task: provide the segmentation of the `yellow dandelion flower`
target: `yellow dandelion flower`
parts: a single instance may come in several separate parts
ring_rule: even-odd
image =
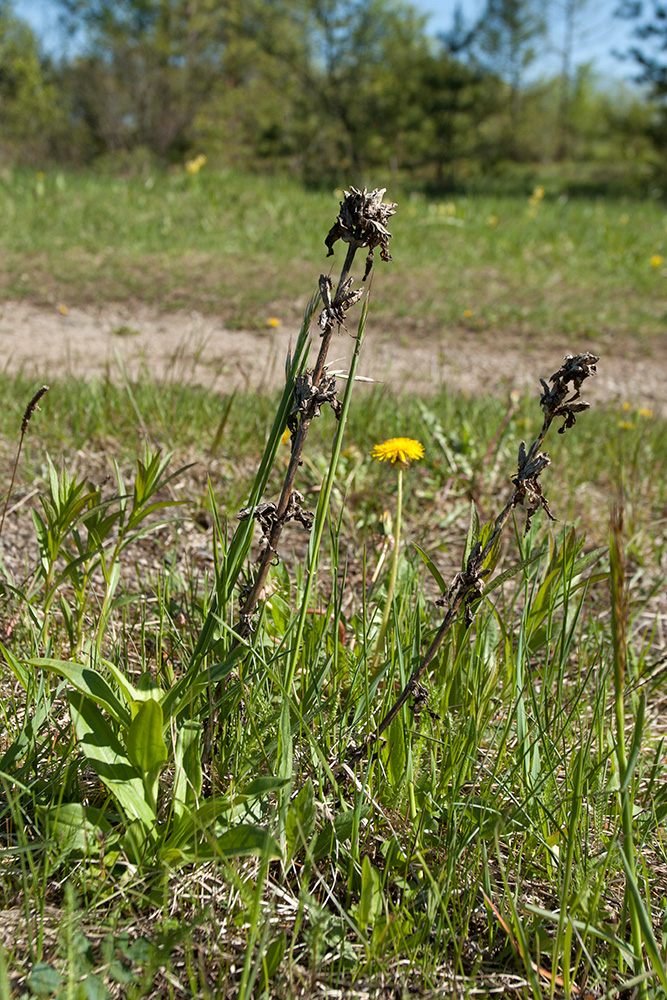
[[[393,438],[375,446],[371,454],[379,461],[388,461],[392,464],[399,463],[406,466],[412,461],[419,461],[424,456],[424,446],[417,440],[401,437]]]
[[[269,327],[276,328],[280,326],[282,322],[278,318],[274,317],[267,318],[267,326]]]
[[[61,315],[66,316],[68,313],[68,307],[64,304],[62,303],[58,305],[58,309]]]
[[[649,419],[653,418],[653,411],[649,408],[641,408],[637,411],[639,416]]]
[[[185,162],[185,170],[190,174],[195,174],[200,171],[201,167],[205,165],[207,161],[207,156],[200,154],[191,160]]]
[[[627,412],[631,409],[631,403],[626,401],[622,405],[622,409]]]
[[[659,254],[654,254],[650,259],[650,267],[660,267],[664,262],[664,257]]]
[[[464,318],[469,319],[473,316],[473,312],[469,309],[465,309],[463,313]]]
[[[627,421],[621,421],[617,423],[619,428],[627,430],[634,429],[635,425],[633,422]]]

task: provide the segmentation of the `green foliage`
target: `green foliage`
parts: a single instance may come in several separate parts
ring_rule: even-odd
[[[368,313],[362,311],[354,359],[336,418],[323,413],[298,473],[304,497],[317,497],[311,533],[280,541],[260,605],[242,630],[245,585],[252,572],[254,510],[280,489],[281,444],[298,378],[308,362],[308,330],[317,305],[311,299],[287,368],[285,390],[273,401],[150,384],[55,384],[48,401],[68,398],[44,429],[52,459],[32,429],[27,461],[39,493],[32,522],[35,573],[15,581],[3,563],[3,675],[0,825],[5,853],[0,895],[4,916],[21,926],[1,960],[24,992],[62,997],[170,993],[289,997],[295,968],[311,989],[364,990],[397,968],[406,995],[456,988],[500,992],[509,970],[536,996],[548,979],[565,993],[629,991],[635,982],[664,983],[662,904],[664,760],[648,706],[664,696],[661,643],[653,602],[662,585],[664,545],[653,528],[667,514],[665,421],[612,406],[582,415],[573,432],[554,441],[548,489],[552,509],[578,522],[564,528],[535,516],[527,534],[518,508],[513,540],[488,548],[478,587],[437,646],[451,585],[489,542],[516,468],[519,442],[543,424],[536,399],[463,398],[445,392],[426,401],[375,391],[353,408],[350,401]],[[72,475],[54,448],[105,447],[111,427],[119,440],[109,498],[82,472]],[[169,433],[175,451],[214,455],[207,484],[201,469],[172,474],[159,450],[139,450],[130,430],[138,413],[153,438]],[[410,431],[424,443],[424,460],[390,478],[370,459],[371,443]],[[173,502],[175,487],[207,515],[205,573],[178,556],[179,541],[191,528],[189,506]],[[607,521],[598,498],[626,480],[627,533],[616,530],[607,563]],[[174,543],[157,535],[153,568],[136,574],[134,545],[165,524],[165,508],[179,519]],[[387,509],[396,509],[401,484],[402,537],[419,543],[398,553],[394,582],[387,578]],[[431,647],[428,669],[376,744],[367,742]],[[383,606],[391,608],[381,664],[373,662]],[[17,425],[12,400],[18,382],[7,383],[9,428]],[[621,562],[624,549],[633,565],[631,584]]]
[[[13,15],[10,4],[2,3],[0,7],[0,64],[2,68],[0,79],[0,137],[3,159],[10,162],[14,159],[39,164],[65,149],[58,141],[64,137],[66,126],[65,101],[55,82],[53,73],[48,70],[40,56],[37,42],[29,26]]]

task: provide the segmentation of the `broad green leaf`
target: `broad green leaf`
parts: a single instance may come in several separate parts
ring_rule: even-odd
[[[358,908],[358,918],[361,928],[365,929],[370,924],[372,925],[382,909],[382,897],[379,873],[371,864],[369,857],[365,855],[362,864],[361,892]]]
[[[168,759],[168,752],[162,733],[163,720],[162,709],[158,701],[151,699],[133,704],[133,708],[138,706],[126,738],[126,746],[129,759],[140,772],[145,775],[156,775]]]
[[[242,794],[248,799],[262,796],[274,792],[278,791],[287,786],[290,782],[290,778],[279,778],[271,776],[262,776],[254,779],[247,785],[243,789]]]
[[[58,992],[62,981],[60,973],[52,966],[43,962],[37,962],[33,967],[27,979],[27,984],[33,994],[39,997],[46,997],[51,996]]]
[[[130,727],[130,714],[117,697],[107,682],[94,668],[85,666],[79,663],[48,658],[33,658],[27,661],[30,665],[56,674],[66,679],[81,693],[107,711],[115,721],[125,728]]]
[[[413,543],[414,547],[427,567],[440,590],[442,594],[446,593],[448,586],[434,562],[422,548],[418,544]]]
[[[61,848],[67,851],[76,850],[89,855],[98,854],[102,839],[111,832],[111,825],[102,810],[79,803],[64,803],[48,807],[37,806],[37,813],[44,825],[46,834],[60,842]]]
[[[281,853],[276,841],[265,829],[251,825],[240,824],[219,836],[216,843],[217,853],[227,858],[251,855],[257,855],[267,857],[271,859],[280,859]]]
[[[0,649],[5,660],[22,687],[27,690],[29,682],[29,674],[25,667],[13,654],[5,645],[0,644]]]
[[[291,858],[294,852],[302,846],[306,846],[309,842],[315,827],[316,817],[316,810],[314,792],[312,781],[309,779],[290,804],[285,824],[286,846],[287,857]]]
[[[92,767],[116,800],[128,818],[141,820],[146,831],[152,829],[156,820],[155,812],[146,797],[143,781],[127,756],[123,747],[105,717],[93,702],[78,692],[68,692],[68,698],[73,725],[80,747]]]
[[[104,666],[110,671],[117,683],[127,703],[140,700],[135,687],[118,667],[109,660],[102,660]]]
[[[479,537],[480,524],[478,512],[474,501],[471,501],[469,526],[467,534],[462,562],[462,569],[466,569],[469,557]]]
[[[183,724],[178,731],[175,749],[175,771],[173,791],[174,813],[176,817],[180,816],[184,807],[193,807],[197,805],[201,791],[202,785],[201,751],[200,746],[201,724],[191,721]]]
[[[335,818],[334,823],[334,827],[336,838],[341,842],[351,837],[353,827],[355,819],[355,815],[358,815],[359,820],[364,819],[368,814],[371,808],[367,803],[358,808],[358,810],[350,809],[338,814]]]
[[[483,569],[486,573],[485,578],[492,575],[496,567],[499,557],[502,538],[500,533],[491,548],[483,563]],[[487,521],[482,526],[479,532],[479,542],[482,549],[483,550],[492,534],[495,526],[495,521]]]
[[[398,788],[405,776],[406,758],[406,752],[403,725],[401,719],[398,717],[391,722],[388,733],[388,759],[387,766],[389,779],[393,788]]]
[[[279,935],[267,948],[262,960],[262,972],[264,989],[267,989],[270,981],[276,973],[282,961],[285,952],[286,944],[286,934],[283,929]]]

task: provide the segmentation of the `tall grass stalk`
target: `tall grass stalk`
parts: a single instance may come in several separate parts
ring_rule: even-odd
[[[25,409],[21,425],[21,431],[11,475],[10,481],[0,521],[0,537],[2,533],[8,508],[14,485],[24,439],[34,412],[39,409],[39,402],[49,389],[49,385],[43,385],[33,396]]]

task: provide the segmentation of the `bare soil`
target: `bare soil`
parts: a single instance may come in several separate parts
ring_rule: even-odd
[[[259,391],[280,384],[289,345],[296,340],[297,330],[284,326],[259,330],[229,330],[217,317],[193,312],[162,312],[138,303],[71,308],[63,312],[12,299],[0,304],[0,347],[5,371],[23,373],[43,382],[64,376],[121,378],[123,366],[132,379],[144,373],[157,380],[185,380],[224,392],[236,387]],[[600,355],[599,376],[589,392],[590,399],[620,399],[667,416],[667,338],[647,342],[610,340],[606,342],[587,340],[540,343],[508,330],[472,332],[464,328],[443,328],[437,335],[409,331],[391,336],[370,320],[358,374],[388,384],[393,390],[429,393],[446,386],[469,394],[532,388],[558,368],[563,355],[588,351]],[[344,372],[353,347],[352,335],[342,333],[330,351],[331,370]]]

